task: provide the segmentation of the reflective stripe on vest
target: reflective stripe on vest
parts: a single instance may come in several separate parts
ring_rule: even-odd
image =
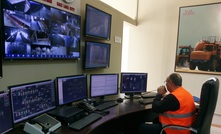
[[[169,126],[168,128],[175,130],[188,130],[183,128],[182,127],[176,126]],[[167,124],[162,124],[162,128],[163,127],[167,126]],[[190,127],[192,125],[187,125],[189,126],[184,126],[186,127]]]
[[[186,118],[191,117],[196,113],[194,112],[189,112],[191,113],[183,114],[173,114],[163,113],[160,115],[170,118]]]

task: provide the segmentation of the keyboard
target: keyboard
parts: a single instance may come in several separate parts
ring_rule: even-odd
[[[96,105],[97,110],[101,111],[114,106],[118,105],[118,102],[116,101],[110,101],[102,103],[97,106]]]
[[[90,114],[73,123],[69,125],[69,127],[75,129],[76,130],[80,130],[90,124],[96,121],[102,117],[102,115],[97,113],[90,113]]]
[[[152,103],[154,99],[155,98],[149,98],[140,100],[139,99],[139,103],[143,105],[152,104]]]
[[[145,92],[147,93],[142,93],[141,96],[143,98],[154,98],[157,94],[157,92]]]

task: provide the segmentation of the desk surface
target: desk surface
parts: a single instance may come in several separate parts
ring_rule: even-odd
[[[103,133],[108,134],[107,131],[111,134],[113,134],[115,130],[120,131],[128,131],[128,133],[134,133],[134,132],[136,128],[135,126],[139,123],[147,121],[151,121],[158,116],[156,113],[152,112],[151,107],[151,105],[141,105],[138,101],[141,99],[124,99],[124,101],[115,106],[108,109],[110,112],[108,115],[102,116],[102,118],[91,124],[87,126],[79,131],[69,128],[66,126],[62,126],[54,132],[56,133],[54,134],[89,134],[87,133],[94,134],[101,134]],[[15,134],[23,133],[21,128],[17,129],[19,130],[15,129],[10,133]]]
[[[86,126],[86,127],[79,131],[74,130],[65,126],[63,126],[57,130],[56,129],[55,133],[64,134],[74,133],[78,134],[95,133],[103,133],[98,131],[99,130],[104,130],[107,132],[105,127],[103,126],[109,126],[106,124],[113,126],[113,124],[118,125],[123,125],[121,124],[126,122],[122,122],[122,119],[125,120],[129,119],[130,120],[130,122],[133,117],[140,122],[149,120],[150,121],[158,115],[154,116],[152,115],[154,114],[151,109],[151,105],[142,105],[137,101],[140,99],[129,100],[131,99],[125,99],[124,102],[120,103],[116,106],[106,109],[110,111],[110,113],[109,114],[102,117],[102,118],[95,122],[90,125]],[[134,124],[134,120],[132,120],[132,121]]]

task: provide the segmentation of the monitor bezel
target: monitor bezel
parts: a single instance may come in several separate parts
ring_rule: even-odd
[[[85,12],[85,20],[84,33],[85,37],[90,37],[100,39],[110,40],[111,36],[111,30],[112,16],[111,14],[106,12],[91,5],[87,4],[86,3]],[[87,23],[90,23],[90,20],[88,19],[89,15],[88,10],[89,12],[89,8],[93,8],[92,9],[97,11],[98,12],[100,13],[98,14],[103,14],[108,17],[109,17],[109,19],[106,24],[108,27],[108,34],[107,36],[103,36],[100,34],[90,33],[89,30],[88,26],[89,24]]]
[[[17,124],[30,119],[36,117],[40,115],[56,108],[57,107],[56,104],[55,84],[55,80],[53,79],[49,79],[45,80],[37,81],[32,82],[19,84],[15,85],[8,86],[8,89],[10,93],[11,111],[12,109],[12,120],[13,124]],[[50,108],[46,110],[30,115],[22,119],[16,120],[14,118],[13,104],[12,101],[12,92],[13,88],[25,86],[29,86],[28,85],[30,86],[35,84],[44,83],[46,82],[52,82],[54,87],[54,97],[55,95],[54,102],[55,102],[53,107]]]
[[[104,99],[105,96],[116,95],[119,93],[119,74],[117,73],[107,73],[105,74],[90,74],[90,81],[89,90],[89,94],[90,98],[94,98],[99,97],[102,99]],[[92,85],[91,87],[92,83],[92,77],[95,76],[105,76],[105,75],[109,76],[107,75],[113,75],[117,76],[117,92],[109,94],[105,94],[93,96],[92,93]]]
[[[129,95],[134,94],[138,94],[144,92],[148,91],[147,90],[148,75],[148,73],[142,72],[121,72],[120,85],[120,93],[124,93]],[[135,74],[139,75],[143,74],[146,75],[146,86],[145,90],[133,91],[128,91],[122,90],[123,88],[122,89],[123,83],[123,75],[128,75],[126,74],[131,75],[137,75]]]
[[[0,47],[0,79],[3,78],[3,60],[2,62],[3,56],[3,51],[4,53],[3,49],[3,45],[2,45]],[[3,18],[2,20],[3,16],[2,18],[0,13],[0,29],[4,29],[2,28],[3,24],[2,25],[3,22]],[[2,1],[0,1],[0,10],[2,10]],[[2,44],[3,43],[3,40],[1,36],[0,38],[0,43]],[[0,30],[0,35],[2,35],[2,30]]]
[[[85,41],[85,51],[83,65],[83,69],[85,70],[100,69],[106,69],[110,67],[111,53],[111,44],[109,43],[100,42],[96,41]],[[94,66],[89,66],[87,62],[90,58],[92,55],[86,51],[90,48],[91,44],[91,43],[96,45],[97,46],[105,45],[105,47],[109,49],[107,49],[108,51],[106,62],[107,62],[106,65]]]
[[[88,85],[87,78],[87,74],[80,74],[78,75],[72,75],[62,76],[56,77],[56,95],[57,101],[56,99],[57,103],[57,106],[61,106],[68,105],[74,102],[76,102],[80,100],[86,99],[88,96]],[[85,82],[86,86],[86,96],[81,98],[75,99],[77,100],[72,100],[72,101],[61,104],[60,105],[59,98],[59,85],[58,81],[59,79],[68,78],[66,79],[70,78],[74,78],[72,77],[85,77],[86,79],[86,84]]]
[[[8,90],[6,91],[0,91],[0,95],[8,95],[9,103],[10,107],[9,105],[10,109],[10,113],[11,112],[10,114],[8,112],[7,115],[8,113],[10,117],[11,115],[11,118],[12,120],[13,119],[12,115],[12,108],[11,110],[12,107],[11,106],[10,93]],[[9,127],[8,129],[1,132],[3,134],[4,134],[12,130],[13,128],[13,121],[11,120],[11,123],[10,129]]]

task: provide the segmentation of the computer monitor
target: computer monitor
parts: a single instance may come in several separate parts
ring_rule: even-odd
[[[146,92],[147,84],[148,74],[146,73],[127,72],[123,72],[122,74],[121,72],[121,86],[120,91],[121,93],[125,93],[126,96],[124,97],[129,98],[140,98],[140,95],[135,95],[138,94],[139,94],[143,92]]]
[[[75,101],[87,98],[87,75],[85,74],[81,74],[83,75],[75,75],[69,76],[57,77],[57,86],[58,104],[59,106],[69,104]]]
[[[119,74],[91,74],[90,77],[90,97],[92,98],[96,97],[100,97],[101,100],[103,100],[105,96],[118,94],[118,92]]]
[[[111,25],[112,15],[106,12],[99,9],[88,4],[86,4],[85,21],[85,36],[88,37],[94,37],[94,38],[110,40],[111,30]]]
[[[81,53],[80,49],[81,35],[81,16],[63,10],[69,6],[63,3],[65,8],[56,8],[63,4],[60,4],[53,7],[51,3],[46,4],[45,1],[52,2],[52,0],[38,0],[39,2],[35,0],[1,0],[0,3],[1,7],[0,10],[0,29],[1,43],[3,50],[2,58],[9,60],[27,60],[50,59],[80,59]]]
[[[97,69],[104,69],[109,68],[110,64],[110,57],[111,49],[111,45],[107,43],[99,42],[90,41],[86,41],[85,44],[85,53],[84,64],[84,68],[82,68],[86,70]]]
[[[3,134],[10,131],[12,128],[12,124],[13,126],[12,121],[11,108],[10,101],[9,92],[0,92],[0,134]]]
[[[45,80],[43,81],[34,82],[30,83],[27,83],[19,85],[10,86],[9,89],[11,93],[11,103],[12,107],[13,123],[18,123],[31,118],[32,117],[37,116],[43,113],[53,109],[56,108],[55,89],[55,85],[54,80]]]

